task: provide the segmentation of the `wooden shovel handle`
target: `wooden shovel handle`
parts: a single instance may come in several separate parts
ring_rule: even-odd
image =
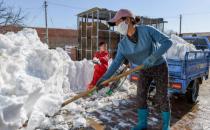
[[[119,75],[112,77],[109,79],[104,81],[102,84],[106,84],[120,79],[121,78],[130,74],[137,71],[142,69],[143,67],[143,65],[142,65],[135,67],[135,68],[125,72]],[[61,107],[63,107],[68,104],[74,101],[83,97],[86,97],[89,93],[93,92],[96,88],[96,87],[95,85],[92,89],[88,90],[77,95],[70,99],[68,99],[62,103]]]

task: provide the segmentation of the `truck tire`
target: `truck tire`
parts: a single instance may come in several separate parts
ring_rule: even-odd
[[[188,87],[188,89],[186,95],[189,103],[190,103],[194,104],[197,100],[197,98],[199,94],[199,82],[196,80],[193,81],[195,82],[190,83]]]

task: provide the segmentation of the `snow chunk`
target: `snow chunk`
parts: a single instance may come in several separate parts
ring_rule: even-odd
[[[0,94],[0,129],[3,130],[16,130],[18,126],[19,126],[27,119],[23,109],[22,108],[23,103],[15,100],[11,98],[2,96]]]
[[[62,98],[60,96],[52,94],[46,94],[48,95],[43,95],[37,102],[34,106],[34,110],[40,111],[46,115],[52,116],[57,112],[58,112],[61,106],[62,102]]]
[[[74,127],[78,128],[82,127],[86,127],[87,123],[85,118],[81,117],[77,117],[79,118],[75,119],[75,121],[73,121],[73,123]]]

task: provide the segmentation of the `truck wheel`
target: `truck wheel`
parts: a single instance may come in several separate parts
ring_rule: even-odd
[[[190,103],[194,103],[198,100],[197,99],[199,92],[199,83],[196,79],[192,84],[190,83],[188,87],[187,93],[186,94],[187,98]]]

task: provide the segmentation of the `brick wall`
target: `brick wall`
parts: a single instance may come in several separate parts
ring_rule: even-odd
[[[0,26],[0,33],[4,34],[8,32],[12,32],[10,31],[14,32],[17,32],[21,30],[23,28],[21,27],[20,27],[8,25],[9,26]]]
[[[49,47],[52,48],[60,47],[64,48],[65,46],[66,45],[77,46],[78,42],[77,37],[78,37],[77,32],[77,30],[67,29],[60,29],[50,28],[48,31],[49,43]],[[34,28],[36,29],[41,40],[41,41],[45,43],[45,28]]]
[[[63,29],[53,28],[49,28],[48,30],[49,44],[49,48],[53,49],[57,47],[65,48],[65,45],[72,46],[78,46],[78,32],[77,30],[69,29]],[[12,32],[17,32],[23,29],[23,27],[11,26],[0,26],[0,33]],[[30,28],[36,29],[39,37],[42,42],[45,43],[45,28],[32,27]],[[77,51],[74,51],[77,49],[74,49],[70,55],[74,61],[75,60],[76,60]]]
[[[78,44],[78,37],[77,30],[69,29],[61,29],[53,28],[49,28],[48,31],[49,43],[49,47],[52,48],[60,47],[64,48],[66,44],[67,45],[73,45],[77,46]],[[4,33],[12,31],[12,32],[16,32],[20,31],[23,27],[11,26],[0,26],[0,33]],[[31,27],[32,28],[37,30],[38,36],[39,36],[41,41],[45,43],[45,28]]]

